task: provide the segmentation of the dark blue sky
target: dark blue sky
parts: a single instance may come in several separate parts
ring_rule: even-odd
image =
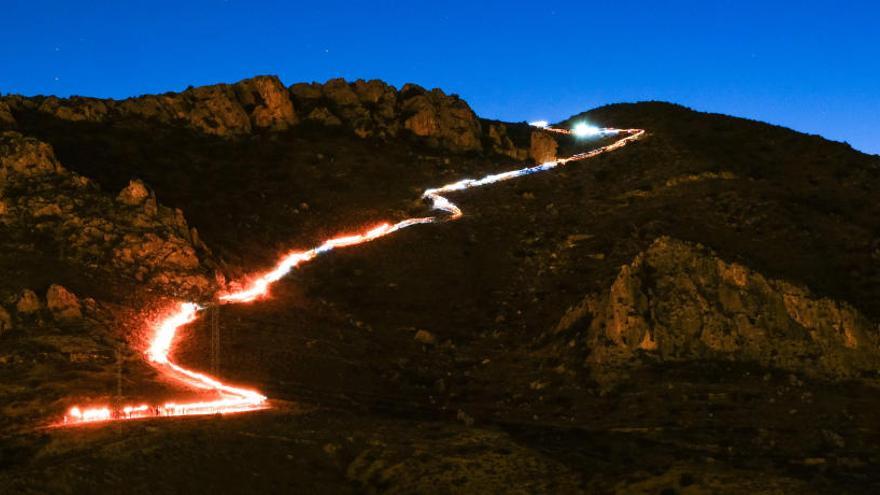
[[[559,119],[605,103],[651,99],[669,100],[697,108],[763,120],[850,143],[866,152],[880,154],[880,1],[664,1],[598,2],[486,1],[411,2],[312,0],[305,2],[271,2],[254,0],[144,1],[1,0],[0,11],[0,92],[116,97],[183,89],[188,85],[227,82],[262,73],[278,74],[286,84],[337,77],[383,79],[398,86],[408,81],[462,95],[481,116],[510,120]]]

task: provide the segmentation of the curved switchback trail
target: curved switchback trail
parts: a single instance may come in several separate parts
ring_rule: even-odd
[[[62,423],[67,425],[102,421],[123,420],[157,416],[161,417],[242,412],[267,408],[267,397],[256,391],[226,384],[219,379],[184,367],[174,362],[169,358],[177,331],[182,327],[195,321],[200,313],[213,304],[231,304],[248,303],[268,296],[269,287],[285,276],[294,268],[334,249],[366,243],[412,226],[456,220],[464,213],[442,194],[469,189],[549,170],[572,162],[584,160],[616,150],[642,137],[646,131],[639,129],[599,129],[581,124],[572,130],[543,127],[547,131],[568,135],[602,137],[620,134],[624,136],[606,146],[534,166],[486,176],[479,179],[466,179],[436,188],[424,190],[422,197],[438,215],[409,218],[393,224],[383,223],[359,234],[336,237],[308,250],[287,253],[270,271],[249,278],[242,289],[222,293],[210,304],[202,305],[191,302],[182,302],[157,323],[146,356],[150,363],[167,378],[197,390],[214,392],[219,398],[199,402],[129,405],[115,409],[109,406],[87,407],[74,406],[69,410]]]

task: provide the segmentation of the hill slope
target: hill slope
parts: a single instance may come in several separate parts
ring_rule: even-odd
[[[52,474],[85,491],[111,491],[123,483],[140,489],[213,486],[212,471],[229,470],[224,489],[246,492],[254,472],[267,481],[320,490],[431,491],[426,482],[484,492],[516,485],[543,492],[686,489],[742,491],[746,479],[757,479],[749,491],[857,491],[876,485],[878,405],[875,390],[880,289],[880,215],[872,194],[880,183],[880,157],[861,154],[839,143],[756,122],[653,102],[604,106],[565,121],[648,130],[648,137],[621,150],[554,171],[451,196],[466,213],[460,221],[417,228],[319,260],[283,280],[265,303],[223,309],[222,374],[288,401],[269,413],[206,421],[127,423],[120,449],[100,430],[33,432],[34,420],[63,412],[64,397],[22,394],[15,407],[31,412],[9,423],[0,486],[55,491]],[[270,265],[278,254],[382,220],[395,220],[423,210],[417,199],[425,188],[589,149],[603,142],[559,137],[515,123],[481,120],[459,99],[436,90],[361,81],[282,85],[275,77],[121,101],[4,97],[0,106],[1,125],[51,145],[62,167],[97,184],[77,205],[124,225],[135,244],[149,245],[149,235],[165,236],[193,251],[197,290],[207,299],[223,281]],[[63,331],[127,340],[125,396],[145,397],[163,389],[136,353],[142,335],[127,328],[136,311],[154,306],[180,289],[159,276],[148,292],[134,269],[106,272],[52,242],[3,251],[3,267],[28,266],[26,259],[45,259],[32,269],[6,272],[2,305],[13,329],[0,335],[4,346]],[[53,282],[62,282],[106,311],[97,330],[85,325],[50,331],[51,311],[35,320],[16,309],[26,288],[42,293]],[[26,379],[62,388],[66,373],[91,369],[101,377],[90,394],[113,398],[113,357],[83,363],[54,354],[52,367],[29,357],[2,368],[4,388]],[[206,369],[210,336],[195,328],[177,350],[180,361]],[[160,483],[138,474],[140,467],[164,462],[139,453],[171,448],[176,451],[168,479]],[[734,266],[773,290],[717,283],[717,273],[693,267]],[[4,203],[19,205],[40,197],[47,189],[2,182]],[[232,452],[241,443],[264,463],[249,468],[208,454],[200,442],[219,452]],[[794,293],[813,313],[778,312]],[[12,235],[27,237],[34,222],[3,224]],[[174,467],[193,463],[213,466],[196,475]],[[97,483],[89,474],[109,469],[114,473]],[[125,287],[127,298],[105,288],[114,284]],[[659,243],[675,252],[668,264]],[[69,232],[47,227],[54,240]],[[96,343],[105,357],[115,345]],[[845,339],[850,321],[859,338]],[[273,459],[295,459],[293,470]],[[724,353],[706,351],[721,340]],[[613,337],[632,333],[638,342]],[[813,374],[815,363],[832,364]]]

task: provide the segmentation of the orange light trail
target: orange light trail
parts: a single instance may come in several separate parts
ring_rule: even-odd
[[[465,190],[549,170],[576,161],[584,160],[613,151],[643,137],[646,131],[639,129],[622,129],[600,128],[579,124],[572,130],[548,127],[541,122],[535,126],[550,132],[581,137],[605,136],[623,134],[622,138],[610,144],[593,150],[530,167],[486,176],[479,179],[465,179],[439,187],[425,190],[421,197],[429,204],[432,211],[440,211],[443,215],[409,218],[393,224],[383,223],[359,234],[340,236],[325,241],[318,246],[305,251],[288,253],[269,271],[250,278],[243,289],[221,293],[213,304],[232,304],[247,303],[268,297],[270,286],[284,277],[296,267],[332,250],[366,243],[414,225],[444,222],[461,218],[463,211],[442,194]],[[145,356],[150,364],[169,379],[196,390],[212,392],[220,397],[213,400],[182,403],[168,402],[154,407],[146,404],[130,405],[114,408],[105,405],[88,407],[72,406],[60,424],[68,425],[150,417],[165,417],[243,412],[267,408],[267,397],[256,391],[229,385],[214,377],[188,369],[173,362],[170,356],[179,329],[197,320],[199,313],[209,307],[192,302],[183,302],[156,324]]]

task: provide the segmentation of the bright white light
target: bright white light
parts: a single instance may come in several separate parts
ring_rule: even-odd
[[[530,122],[529,125],[533,127],[541,128],[545,128],[549,126],[549,122],[545,120],[540,120],[538,121]]]
[[[600,128],[582,122],[577,124],[576,124],[572,130],[572,133],[577,137],[586,137],[595,136],[601,134],[602,132]]]

